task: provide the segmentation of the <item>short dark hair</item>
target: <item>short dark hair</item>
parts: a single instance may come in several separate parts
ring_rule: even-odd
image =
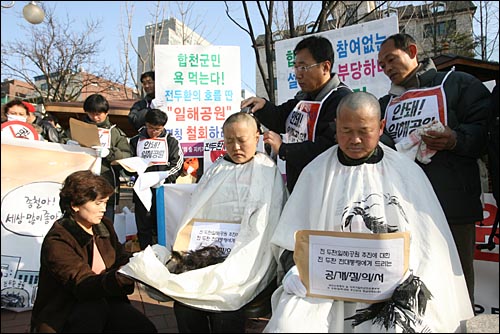
[[[311,36],[303,39],[297,44],[294,50],[294,56],[300,51],[304,49],[308,49],[311,54],[316,62],[330,61],[333,68],[334,60],[334,54],[333,47],[331,43],[327,38],[320,36]]]
[[[151,109],[146,112],[145,118],[145,122],[150,124],[153,125],[162,125],[162,126],[166,125],[166,124],[168,120],[168,116],[166,113],[159,109]]]
[[[18,99],[15,99],[7,103],[3,106],[4,110],[4,114],[7,115],[8,111],[14,106],[21,106],[26,110],[26,114],[29,115],[29,111],[27,106],[22,101]]]
[[[141,75],[140,80],[142,84],[143,79],[148,78],[148,77],[152,79],[154,82],[155,80],[155,72],[153,71],[149,71],[145,72]]]
[[[408,53],[409,51],[409,46],[413,44],[415,45],[417,44],[415,39],[410,35],[405,33],[398,33],[392,35],[388,37],[382,42],[380,46],[382,46],[387,42],[393,39],[395,48],[398,49],[402,50]]]
[[[103,96],[99,94],[93,94],[89,96],[88,96],[84,102],[84,103],[83,107],[85,112],[103,112],[108,113],[109,109],[109,104],[106,98]]]
[[[113,186],[102,176],[94,174],[91,170],[80,170],[73,173],[66,177],[59,195],[59,205],[62,212],[65,216],[73,214],[72,206],[79,206],[94,200],[111,196],[114,192]]]

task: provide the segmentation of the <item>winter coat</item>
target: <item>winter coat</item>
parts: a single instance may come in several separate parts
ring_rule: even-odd
[[[320,101],[332,90],[338,88],[338,90],[329,95],[323,103],[319,111],[314,139],[299,143],[283,143],[280,149],[280,156],[284,156],[286,160],[286,167],[287,187],[291,193],[302,169],[317,156],[336,143],[336,130],[335,123],[337,106],[342,97],[350,93],[351,89],[341,82],[337,74],[332,74],[331,78],[328,82],[318,94],[314,96],[301,92],[297,93],[295,97],[280,105],[276,106],[267,100],[263,108],[255,112],[255,115],[261,123],[271,130],[278,133],[285,133],[286,120],[297,104],[300,100],[316,101]]]
[[[490,93],[483,83],[475,77],[465,72],[455,71],[449,75],[444,84],[446,98],[448,126],[457,133],[457,144],[453,149],[438,151],[432,158],[431,162],[427,164],[418,163],[430,180],[445,213],[449,224],[472,224],[483,219],[483,213],[482,204],[480,199],[481,191],[479,169],[477,161],[486,148],[488,129],[489,98]],[[440,86],[448,72],[438,72],[432,60],[427,59],[422,62],[416,73],[419,88]],[[379,99],[382,111],[384,113],[392,95],[388,94]]]
[[[57,332],[61,331],[74,305],[79,302],[105,298],[115,298],[128,302],[127,295],[134,292],[134,284],[117,274],[117,270],[123,265],[127,263],[132,254],[127,252],[119,241],[110,220],[104,217],[101,223],[92,227],[96,243],[107,269],[100,274],[95,274],[92,270],[93,248],[93,236],[83,230],[72,218],[64,217],[55,222],[45,237],[42,244],[38,288],[32,314],[32,330],[45,331],[52,329]]]

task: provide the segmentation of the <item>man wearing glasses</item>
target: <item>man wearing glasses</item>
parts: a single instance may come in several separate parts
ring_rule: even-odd
[[[157,244],[157,224],[156,201],[156,189],[165,183],[175,183],[182,170],[184,161],[183,156],[183,152],[177,139],[165,130],[165,126],[168,120],[167,114],[159,109],[151,109],[146,112],[144,117],[145,125],[138,134],[130,139],[130,147],[133,155],[141,158],[149,165],[143,173],[162,172],[167,172],[160,180],[160,182],[151,188],[146,190],[152,192],[151,208],[148,210],[141,200],[136,191],[141,189],[134,187],[133,200],[135,207],[134,211],[137,229],[137,235],[141,250],[145,249],[149,245]]]
[[[336,143],[335,114],[340,99],[352,91],[348,86],[341,82],[337,74],[332,72],[334,61],[334,53],[332,45],[328,39],[318,36],[311,36],[303,39],[297,44],[294,50],[295,60],[294,72],[298,83],[301,89],[293,98],[278,106],[263,98],[251,97],[241,102],[241,108],[249,107],[251,112],[258,118],[260,122],[270,130],[264,133],[264,142],[270,145],[274,153],[278,154],[281,159],[286,161],[286,168],[287,188],[291,193],[302,169],[317,156]]]

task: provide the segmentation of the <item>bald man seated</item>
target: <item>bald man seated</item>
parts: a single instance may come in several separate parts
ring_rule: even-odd
[[[271,242],[280,249],[279,263],[286,274],[272,298],[272,316],[264,332],[361,332],[465,332],[460,323],[474,316],[457,251],[443,211],[427,177],[415,162],[380,142],[384,126],[378,101],[373,95],[365,92],[355,92],[343,97],[337,109],[337,134],[338,144],[321,154],[304,169],[284,208]],[[389,239],[397,233],[408,235],[409,253],[391,251],[400,258],[407,258],[407,267],[392,278],[394,288],[383,291],[388,297],[381,300],[369,300],[370,294],[380,288],[382,282],[377,281],[358,283],[355,278],[385,270],[377,266],[378,261],[360,261],[344,258],[345,253],[338,253],[339,245],[333,245],[331,258],[346,266],[334,267],[350,275],[317,275],[335,292],[327,296],[310,293],[311,272],[299,271],[296,262],[300,264],[303,258],[294,258],[296,232],[303,230],[338,232],[348,246],[359,247],[375,237]],[[396,257],[384,262],[388,265],[396,264]],[[309,264],[317,258],[309,257]],[[304,283],[309,282],[309,291]]]

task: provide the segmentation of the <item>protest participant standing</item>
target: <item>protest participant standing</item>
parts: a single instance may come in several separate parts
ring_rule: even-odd
[[[128,117],[129,122],[138,132],[145,124],[145,116],[147,111],[153,108],[152,102],[155,97],[155,71],[149,71],[142,74],[140,78],[141,83],[146,94],[144,98],[139,101],[135,102],[131,108]]]
[[[117,164],[112,164],[113,161],[130,157],[131,153],[129,143],[126,135],[123,130],[110,122],[108,114],[109,108],[109,104],[106,98],[99,94],[92,94],[85,99],[83,107],[86,114],[84,121],[91,124],[95,124],[98,128],[99,133],[100,145],[97,149],[98,154],[102,157],[101,171],[100,175],[104,176],[115,189],[114,195],[111,196],[107,204],[106,215],[111,221],[114,221],[115,206],[119,204],[120,188],[120,172],[123,168]]]
[[[377,99],[369,93],[355,92],[343,98],[337,109],[337,134],[338,144],[326,151],[304,168],[294,190],[285,206],[271,242],[281,249],[280,262],[286,274],[272,298],[272,315],[264,332],[357,332],[361,333],[380,332],[455,332],[460,329],[461,323],[474,316],[456,248],[442,209],[430,183],[421,169],[411,159],[379,142],[384,126]],[[341,298],[316,298],[309,295],[303,283],[309,272],[299,272],[295,262],[295,233],[300,230],[333,231],[353,240],[345,242],[353,247],[363,244],[361,234],[384,234],[387,238],[391,233],[402,232],[409,233],[408,268],[393,279],[395,289],[388,300],[371,304],[359,300],[380,288],[380,282],[375,280],[357,290],[355,275],[344,279],[337,277],[330,280],[321,276],[331,287],[344,286],[348,292]],[[362,262],[363,258],[353,259],[346,256],[329,253],[324,257],[336,259],[339,266],[344,259],[345,267],[332,267],[332,271],[345,270],[349,274],[370,274],[383,271],[382,265],[376,265],[378,258]],[[345,248],[330,246],[341,254]],[[401,258],[402,254],[393,253],[391,259]]]
[[[174,251],[187,251],[180,248],[189,240],[200,235],[189,235],[188,231],[193,219],[198,222],[220,222],[221,227],[212,226],[204,236],[226,236],[207,240],[191,250],[197,250],[206,245],[215,245],[231,251],[224,251],[227,256],[223,262],[177,274],[169,272],[164,265],[169,256],[159,261],[156,254],[148,248],[135,256],[133,261],[123,269],[136,268],[144,275],[143,281],[156,287],[164,286],[168,288],[160,291],[174,299],[174,307],[179,333],[245,333],[245,319],[244,307],[271,284],[275,284],[277,264],[269,241],[275,228],[288,194],[280,172],[276,164],[267,154],[256,151],[260,133],[256,121],[250,114],[239,112],[228,117],[223,125],[224,141],[227,153],[224,157],[215,161],[203,175],[196,186],[174,235]],[[228,230],[224,225],[238,225],[237,229]],[[165,254],[170,253],[169,248],[160,246]],[[150,265],[152,259],[156,263]]]
[[[113,223],[105,217],[106,203],[115,191],[104,177],[95,175],[89,170],[73,172],[64,181],[59,196],[59,203],[63,216],[55,222],[44,238],[41,250],[38,288],[31,319],[31,332],[42,333],[46,332],[85,333],[157,333],[156,328],[150,320],[130,303],[127,296],[133,293],[135,286],[134,281],[117,274],[117,270],[128,261],[131,256],[119,241],[113,227]]]
[[[294,72],[298,83],[301,89],[293,98],[278,106],[274,105],[263,98],[251,97],[241,102],[241,108],[250,107],[250,111],[258,118],[260,122],[270,130],[264,134],[264,142],[270,145],[274,153],[279,155],[281,159],[286,161],[286,170],[287,188],[291,192],[303,168],[318,155],[335,144],[335,111],[340,99],[352,90],[341,82],[337,74],[332,72],[334,64],[334,52],[330,41],[324,37],[316,36],[311,36],[303,39],[297,44],[294,50],[295,59]],[[286,140],[281,138],[280,134],[285,134]]]
[[[483,219],[483,214],[479,168],[477,162],[487,145],[489,102],[490,93],[480,80],[467,73],[458,71],[438,72],[432,60],[426,58],[420,63],[417,58],[418,50],[417,44],[413,37],[407,34],[400,33],[388,37],[381,45],[378,57],[379,64],[392,83],[388,94],[380,99],[381,108],[386,120],[386,130],[397,145],[409,137],[411,131],[424,129],[419,145],[425,144],[425,148],[419,148],[429,159],[416,159],[418,163],[429,179],[444,211],[457,247],[469,291],[470,301],[474,306],[474,270],[473,265],[475,245],[475,223]],[[439,121],[440,130],[425,130],[425,125],[429,126],[432,121]]]
[[[151,164],[143,173],[158,172],[167,172],[158,183],[148,190],[152,193],[151,209],[145,207],[137,193],[137,190],[134,185],[133,200],[135,207],[135,216],[137,228],[137,234],[141,250],[156,243],[157,233],[156,191],[156,189],[165,183],[174,183],[181,172],[183,167],[183,152],[178,140],[165,130],[165,126],[168,120],[167,114],[159,109],[151,109],[146,112],[145,119],[145,127],[140,130],[139,134],[130,139],[130,144],[132,155],[142,158],[146,163]]]

